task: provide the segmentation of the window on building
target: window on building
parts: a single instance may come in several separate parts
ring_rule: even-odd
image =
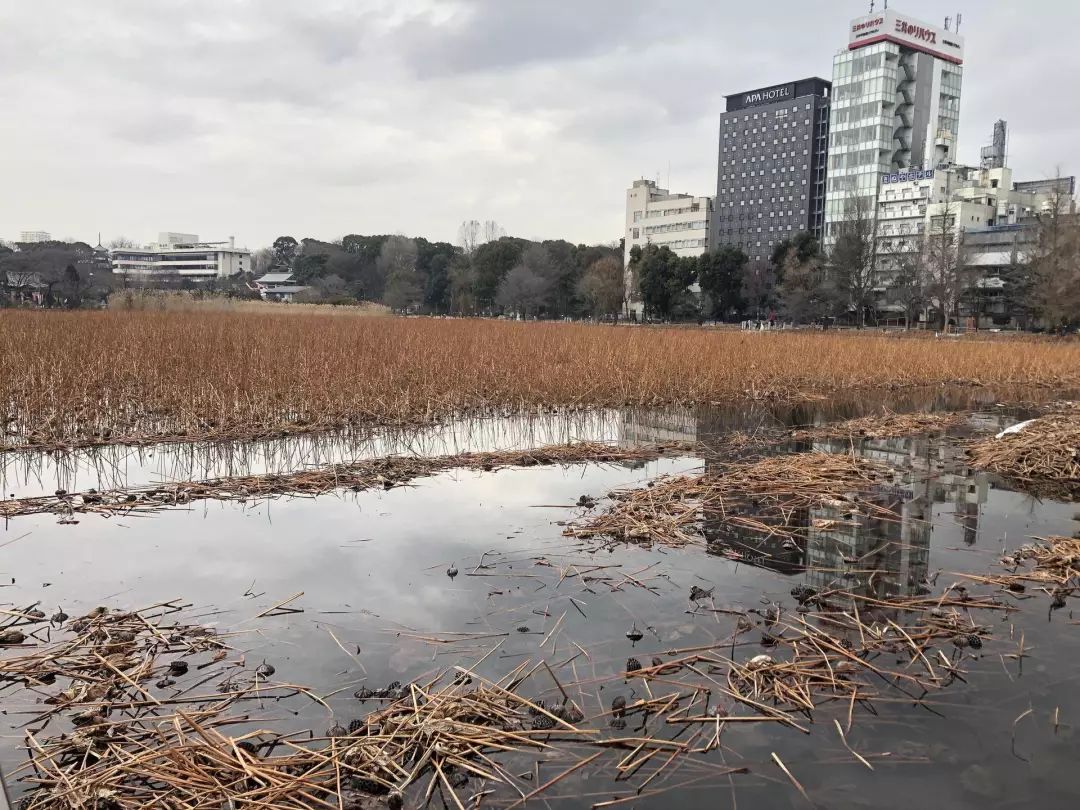
[[[640,238],[640,229],[638,228],[633,228],[632,231],[632,239],[636,239]]]

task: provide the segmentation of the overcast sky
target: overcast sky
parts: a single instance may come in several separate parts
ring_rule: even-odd
[[[513,235],[601,243],[621,237],[625,189],[635,177],[658,177],[677,191],[716,193],[716,127],[725,94],[814,75],[830,78],[832,55],[846,45],[847,21],[867,11],[865,0],[736,2],[713,0],[573,0],[0,0],[0,238],[15,239],[21,230],[48,230],[56,237],[153,240],[160,230],[190,231],[210,240],[230,236],[255,249],[282,233],[332,240],[348,233],[400,233],[454,241],[463,218],[496,219]],[[1080,74],[1080,3],[1052,0],[957,2],[967,46],[960,132],[960,159],[972,163],[999,116],[1010,121],[1010,161],[1018,177],[1033,179],[1079,171],[1080,109],[1071,77]],[[892,8],[938,25],[954,10],[932,0],[894,0]]]

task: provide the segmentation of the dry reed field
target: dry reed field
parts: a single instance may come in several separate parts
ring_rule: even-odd
[[[991,341],[898,340],[887,336],[825,334],[809,332],[767,334],[496,321],[341,317],[318,314],[138,311],[74,312],[0,312],[0,399],[7,447],[44,447],[187,438],[241,438],[360,425],[416,423],[457,414],[601,406],[687,405],[765,399],[795,399],[852,390],[946,384],[1069,387],[1080,385],[1080,344],[1039,340]]]

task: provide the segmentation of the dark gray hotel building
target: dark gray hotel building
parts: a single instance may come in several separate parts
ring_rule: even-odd
[[[768,260],[776,243],[806,230],[821,238],[824,221],[830,95],[831,83],[817,77],[726,96],[726,111],[721,115],[717,193],[712,221],[711,246],[739,246],[753,261]]]

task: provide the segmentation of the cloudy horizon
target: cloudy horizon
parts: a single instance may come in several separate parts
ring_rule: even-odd
[[[496,220],[513,236],[592,243],[616,241],[622,235],[626,187],[645,176],[677,191],[712,195],[716,189],[716,129],[726,94],[811,76],[831,77],[831,56],[846,43],[846,22],[868,10],[865,0],[813,4],[780,0],[767,7],[688,0],[675,10],[652,4],[603,0],[573,3],[496,0],[310,0],[304,4],[275,0],[95,0],[94,4],[23,0],[0,6],[0,24],[10,37],[0,53],[0,97],[7,115],[0,137],[5,192],[0,195],[0,239],[14,239],[25,229],[92,242],[124,236],[143,243],[170,229],[261,248],[282,234],[331,240],[349,233],[396,233],[454,242],[463,219]],[[1043,0],[1024,5],[958,3],[966,49],[959,146],[960,161],[974,163],[997,118],[1010,122],[1010,163],[1018,180],[1080,172],[1075,154],[1080,112],[1060,99],[1065,78],[1080,62],[1072,41],[1080,6]],[[894,2],[896,10],[939,26],[946,10],[929,0]]]

